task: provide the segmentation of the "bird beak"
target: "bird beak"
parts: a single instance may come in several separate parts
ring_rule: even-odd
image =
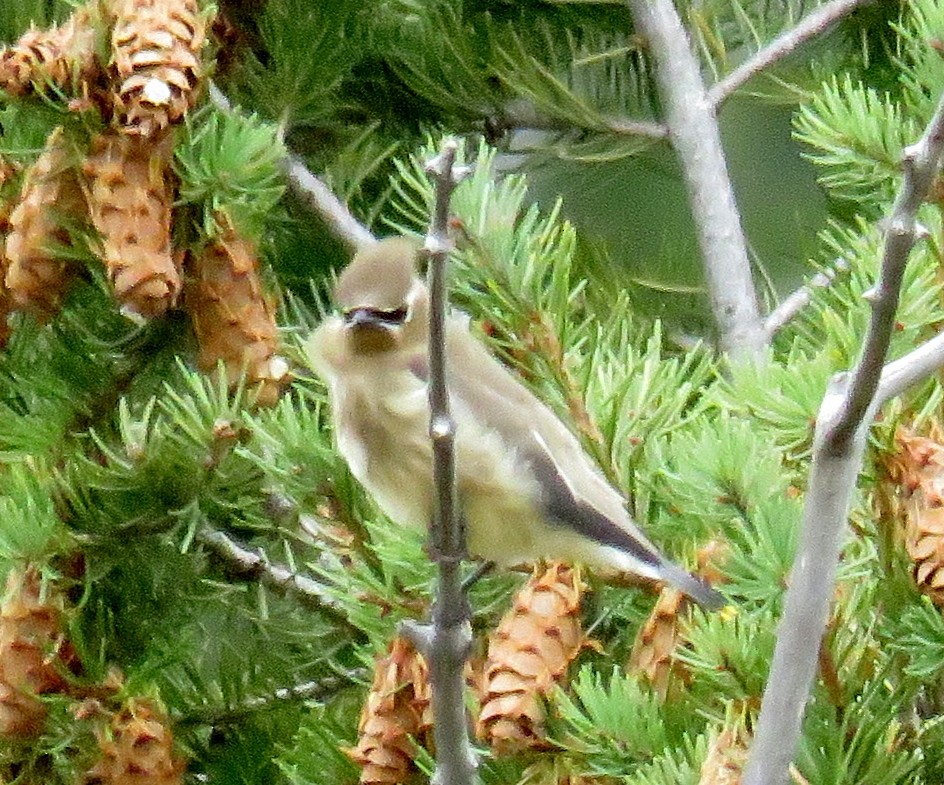
[[[368,308],[360,307],[347,312],[344,315],[345,322],[350,326],[356,328],[370,325],[376,327],[382,327],[386,326],[382,321],[377,318],[376,312]]]

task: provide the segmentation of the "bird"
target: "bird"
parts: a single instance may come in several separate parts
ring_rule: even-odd
[[[457,498],[466,528],[468,553],[501,566],[515,566],[545,559],[579,563],[611,575],[628,573],[671,584],[707,609],[718,609],[726,603],[721,594],[664,556],[639,528],[628,511],[623,495],[608,482],[572,431],[472,334],[470,317],[456,310],[448,312],[445,325],[446,383],[451,414],[456,425],[454,442]],[[333,297],[339,313],[326,317],[305,342],[305,351],[313,371],[326,383],[336,446],[353,474],[392,521],[400,525],[429,526],[434,508],[433,459],[429,428],[428,380],[429,291],[418,271],[420,245],[410,237],[393,236],[359,249],[337,279]]]

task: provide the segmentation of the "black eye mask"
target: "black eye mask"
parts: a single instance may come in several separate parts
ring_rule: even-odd
[[[363,307],[351,309],[344,313],[345,323],[353,325],[363,324],[400,325],[406,321],[408,314],[408,308],[404,306],[393,310],[386,310]]]

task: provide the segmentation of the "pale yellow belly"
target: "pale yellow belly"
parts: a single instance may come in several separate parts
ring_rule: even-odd
[[[358,396],[346,390],[344,412],[338,423],[338,446],[355,476],[371,495],[384,513],[400,525],[427,527],[432,518],[434,493],[432,470],[432,447],[428,434],[428,408],[424,397],[414,395],[388,396],[382,403],[374,396]],[[479,427],[459,410],[456,440],[457,487],[461,512],[467,523],[467,542],[470,555],[504,564],[530,561],[541,548],[540,542],[547,533],[542,521],[535,518],[533,483],[514,454],[495,432]]]

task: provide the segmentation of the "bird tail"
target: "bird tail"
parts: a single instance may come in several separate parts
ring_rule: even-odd
[[[707,610],[717,610],[725,606],[727,602],[723,595],[712,588],[705,582],[678,566],[664,559],[659,569],[659,577],[677,588]]]

